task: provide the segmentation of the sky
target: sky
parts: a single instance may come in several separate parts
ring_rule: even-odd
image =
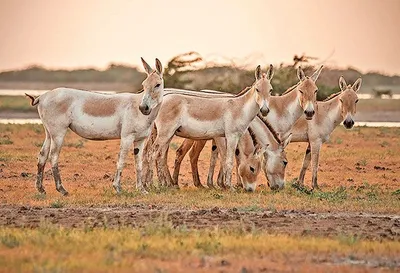
[[[173,56],[190,51],[197,51],[208,60],[220,56],[246,65],[291,63],[294,55],[304,54],[316,57],[326,64],[341,67],[351,66],[364,71],[377,71],[389,74],[400,74],[400,0],[201,0],[52,0],[0,0],[0,70],[16,69],[35,64],[39,64],[49,68],[66,68],[87,67],[106,68],[110,62],[132,65],[140,65],[140,57],[144,57],[152,66],[156,57],[166,64]]]

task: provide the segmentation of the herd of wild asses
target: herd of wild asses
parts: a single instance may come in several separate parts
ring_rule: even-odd
[[[116,171],[113,186],[117,193],[121,192],[121,175],[126,157],[133,143],[138,191],[145,193],[152,185],[154,163],[160,185],[177,187],[181,161],[190,149],[190,159],[194,183],[198,187],[203,187],[200,181],[197,166],[199,155],[208,140],[212,140],[212,153],[207,181],[208,187],[213,188],[213,174],[219,153],[221,160],[221,165],[217,180],[218,187],[234,189],[232,178],[232,170],[236,159],[237,187],[243,187],[247,192],[256,190],[257,177],[262,169],[272,191],[282,189],[285,184],[285,169],[288,162],[284,150],[290,142],[308,142],[298,183],[303,186],[305,172],[312,161],[312,187],[317,188],[318,161],[321,145],[328,140],[334,128],[342,122],[345,128],[352,129],[358,100],[357,94],[362,82],[360,77],[353,85],[348,85],[343,77],[339,78],[340,92],[332,95],[323,101],[316,101],[318,89],[316,83],[323,66],[307,77],[300,66],[297,70],[298,83],[279,96],[271,96],[274,70],[272,64],[264,74],[259,65],[255,71],[255,80],[252,85],[235,95],[211,90],[196,91],[170,88],[164,88],[162,63],[157,58],[155,70],[142,59],[147,76],[143,83],[143,91],[137,94],[125,93],[109,95],[67,88],[58,88],[37,97],[26,94],[31,100],[31,105],[36,106],[45,130],[46,137],[38,156],[36,188],[40,193],[46,193],[42,183],[45,163],[49,158],[57,191],[64,195],[69,194],[62,184],[58,166],[58,159],[65,135],[69,128],[84,139],[98,140],[121,139]],[[167,161],[169,144],[174,135],[185,138],[176,155],[173,177],[169,172]]]

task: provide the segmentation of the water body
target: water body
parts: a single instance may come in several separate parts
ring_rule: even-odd
[[[360,127],[364,127],[362,126],[369,127],[400,127],[400,122],[355,122],[355,126]],[[0,124],[42,124],[41,120],[39,119],[0,119]]]

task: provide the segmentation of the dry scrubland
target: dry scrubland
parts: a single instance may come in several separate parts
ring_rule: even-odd
[[[134,190],[135,178],[132,154],[123,175],[122,185],[125,191],[119,197],[114,194],[111,184],[120,141],[97,142],[84,140],[68,131],[60,159],[60,168],[64,185],[71,195],[64,198],[56,192],[49,165],[44,180],[47,196],[37,194],[34,188],[37,154],[45,135],[40,125],[0,125],[0,271],[70,272],[86,270],[100,272],[112,269],[130,272],[257,272],[270,270],[283,271],[349,271],[397,270],[400,264],[400,128],[357,128],[347,131],[341,127],[334,132],[329,143],[323,145],[320,163],[319,181],[322,191],[316,192],[295,189],[292,184],[299,172],[306,147],[305,143],[292,143],[288,148],[287,188],[275,194],[267,188],[265,178],[260,176],[260,185],[255,194],[195,189],[192,185],[188,160],[183,161],[180,182],[181,189],[154,189],[145,197]],[[208,145],[200,158],[200,175],[204,184],[211,150]],[[175,138],[171,144],[169,166],[173,166],[174,152],[182,140]],[[310,172],[304,181],[310,186]]]

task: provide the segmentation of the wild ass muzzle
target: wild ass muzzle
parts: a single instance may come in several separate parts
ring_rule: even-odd
[[[144,140],[148,137],[151,131],[151,127],[159,111],[163,98],[164,83],[161,62],[156,58],[156,70],[154,70],[141,58],[143,65],[148,76],[143,82],[143,92],[136,94],[129,93],[109,95],[67,88],[58,88],[36,97],[26,94],[31,100],[32,106],[36,105],[45,130],[46,136],[45,140],[38,156],[38,167],[36,185],[37,190],[41,193],[46,193],[43,184],[43,173],[47,159],[50,157],[50,161],[57,191],[64,195],[68,194],[62,184],[58,166],[58,158],[68,127],[81,137],[92,140],[98,140],[121,139],[116,173],[114,178],[113,185],[118,194],[122,191],[120,181],[125,159],[133,143],[137,181],[137,189],[145,192],[141,178]]]
[[[351,129],[354,124],[354,117],[356,113],[356,105],[358,101],[357,93],[361,86],[362,80],[361,78],[357,79],[353,85],[349,85],[348,86],[342,75],[339,80],[339,86],[341,91],[329,97],[322,102],[318,102],[318,106],[315,118],[311,121],[302,118],[297,121],[292,130],[293,135],[292,142],[307,142],[308,144],[305,155],[302,168],[298,179],[298,183],[303,186],[305,174],[311,160],[312,162],[312,187],[316,189],[318,188],[317,176],[319,156],[322,143],[328,141],[331,133],[342,121],[346,129]]]
[[[269,111],[269,100],[272,87],[270,82],[273,75],[273,68],[271,64],[268,72],[263,74],[259,65],[255,72],[256,81],[251,88],[246,89],[234,97],[228,96],[212,97],[212,98],[198,94],[193,95],[187,94],[176,94],[172,93],[166,95],[158,117],[155,122],[155,126],[157,130],[157,134],[154,140],[154,146],[151,140],[146,146],[152,148],[149,164],[153,162],[154,156],[158,157],[157,171],[159,180],[162,184],[170,185],[174,184],[168,169],[166,158],[169,144],[174,135],[187,138],[196,139],[212,139],[216,137],[225,137],[227,146],[226,159],[224,163],[224,172],[227,186],[231,188],[231,179],[234,153],[240,138],[259,111],[266,116]],[[149,166],[146,177],[146,182],[152,183],[152,165],[144,164]]]

